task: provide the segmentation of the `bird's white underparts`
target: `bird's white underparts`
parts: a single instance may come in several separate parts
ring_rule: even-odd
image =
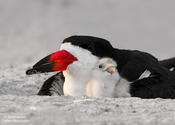
[[[92,72],[94,68],[94,67],[98,61],[99,60],[98,57],[97,57],[93,55],[87,50],[81,48],[77,46],[71,45],[71,43],[66,43],[62,44],[60,49],[63,50],[65,50],[69,52],[78,59],[78,60],[74,62],[67,67],[67,70],[63,71],[64,77],[65,75],[65,80],[63,88],[64,92],[64,95],[79,96],[85,96],[86,94],[86,88],[87,84],[89,81],[91,77]]]

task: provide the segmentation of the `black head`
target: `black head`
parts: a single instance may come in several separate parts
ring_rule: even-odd
[[[75,45],[88,50],[94,55],[100,57],[113,57],[114,49],[110,43],[110,42],[104,39],[96,37],[88,36],[72,36],[70,37],[69,37],[65,39],[64,39],[63,43],[69,43],[69,42],[73,45]]]
[[[89,68],[88,68],[90,71],[95,64],[97,60],[103,57],[108,57],[113,58],[114,56],[114,49],[111,44],[107,40],[100,38],[89,36],[72,36],[64,39],[60,48],[61,50],[47,56],[34,65],[32,69],[31,69],[26,72],[27,74],[31,74],[47,72],[60,71],[66,71],[69,65],[69,70],[70,68],[73,73],[73,70],[85,67],[87,71],[87,64]],[[72,63],[76,61],[78,63]]]

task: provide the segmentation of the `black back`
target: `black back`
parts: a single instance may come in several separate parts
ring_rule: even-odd
[[[158,67],[159,63],[157,59],[150,54],[136,50],[123,50],[115,49],[115,56],[116,54],[114,61],[115,59],[118,65],[117,68],[121,76],[129,81],[133,81],[137,80],[144,71],[147,70],[151,71],[151,73],[158,72],[160,72]]]

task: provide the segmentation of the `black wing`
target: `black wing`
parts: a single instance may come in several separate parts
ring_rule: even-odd
[[[166,60],[160,61],[159,61],[153,56],[148,53],[143,52],[139,51],[123,50],[116,50],[116,61],[118,64],[118,70],[120,75],[124,78],[131,82],[132,82],[130,88],[130,93],[132,97],[151,98],[175,98],[175,76],[174,72],[170,71],[170,68],[173,68],[175,60],[174,58]],[[139,76],[146,70],[147,70],[151,73],[149,77],[141,79],[139,79]],[[122,61],[124,62],[119,62]]]
[[[57,73],[56,75],[54,75],[45,81],[42,86],[38,93],[38,95],[44,96],[59,95],[59,96],[64,95],[63,90],[63,86],[65,79],[62,72]]]
[[[131,86],[130,90],[131,96],[135,97],[146,98],[168,98],[175,99],[175,81],[174,74],[172,75],[171,71],[169,74],[168,72],[168,77],[160,76],[162,77],[156,76],[154,76],[146,78],[136,81],[131,84]]]
[[[160,65],[161,65],[167,68],[171,71],[175,72],[175,56],[174,58],[164,59],[166,60],[161,60],[159,61]]]
[[[170,70],[174,67],[175,59],[175,58],[171,58],[162,61],[158,61],[158,63],[157,63],[153,61],[148,66],[148,70],[152,71],[151,72],[151,75],[147,78],[142,79],[134,81],[131,85],[130,91],[132,96],[134,97],[149,98],[170,98],[174,99],[175,97],[175,74],[174,70]],[[147,61],[146,63],[148,63]]]
[[[152,73],[157,72],[157,69],[153,69],[158,66],[155,65],[160,65],[157,58],[156,58],[150,54],[145,52],[143,52],[136,50],[117,50],[116,48],[115,55],[116,53],[116,57],[115,59],[117,63],[117,68],[119,72],[120,75],[124,78],[131,82],[137,80],[146,69]]]

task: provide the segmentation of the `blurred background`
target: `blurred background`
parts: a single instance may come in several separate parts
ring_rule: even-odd
[[[175,56],[175,0],[0,0],[0,65],[20,65],[28,63],[34,63],[48,54],[58,50],[63,39],[72,35],[90,35],[104,38],[110,41],[115,48],[136,49],[148,52],[161,59]]]

